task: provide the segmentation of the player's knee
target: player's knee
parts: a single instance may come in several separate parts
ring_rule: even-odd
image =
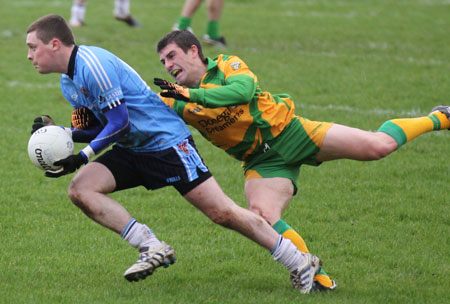
[[[88,209],[87,206],[87,201],[86,192],[76,181],[72,180],[69,187],[68,193],[69,197],[73,204],[74,204],[81,209],[85,210]]]
[[[377,142],[379,143],[372,143],[370,147],[368,149],[368,154],[369,160],[379,160],[385,157],[390,154],[393,150],[393,149],[392,145],[387,144]]]
[[[379,132],[373,133],[373,135],[369,137],[366,137],[366,139],[359,147],[360,152],[362,156],[361,160],[377,160],[381,159],[385,157],[391,153],[397,148],[397,144],[394,139],[384,133]]]
[[[249,209],[251,212],[256,214],[260,216],[266,221],[271,224],[272,224],[271,217],[271,213],[257,205],[251,205],[250,204]]]
[[[250,211],[263,217],[263,213],[261,208],[258,207],[260,206],[253,205],[249,205],[249,208],[248,208]]]

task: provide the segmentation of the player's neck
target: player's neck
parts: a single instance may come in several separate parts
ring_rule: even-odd
[[[202,79],[206,73],[207,71],[207,65],[206,65],[202,62],[195,66],[197,67],[195,70],[193,80],[191,84],[187,86],[194,88],[194,87],[198,87]]]
[[[61,51],[57,59],[58,71],[59,73],[63,74],[67,74],[69,70],[69,66],[71,57],[75,47],[75,45],[70,45],[72,46],[63,46],[61,47]]]

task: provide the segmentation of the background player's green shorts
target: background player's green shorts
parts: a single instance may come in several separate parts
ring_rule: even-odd
[[[298,116],[295,116],[278,137],[263,144],[264,148],[261,152],[251,157],[244,165],[245,174],[246,180],[253,178],[261,178],[280,177],[289,178],[292,182],[295,188],[294,195],[297,191],[297,182],[299,175],[301,165],[306,164],[316,166],[321,164],[315,160],[315,155],[320,149],[327,130],[331,127],[332,123],[311,121]]]

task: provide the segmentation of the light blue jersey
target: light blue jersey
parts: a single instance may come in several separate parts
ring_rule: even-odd
[[[86,107],[90,109],[100,121],[104,128],[90,144],[95,154],[117,140],[118,145],[136,152],[147,152],[164,150],[171,147],[189,136],[190,132],[186,125],[176,113],[162,102],[158,95],[154,93],[132,67],[113,54],[99,47],[87,46],[79,46],[74,49],[70,60],[68,74],[63,74],[61,78],[61,86],[64,97],[69,101],[74,108]],[[123,107],[123,102],[126,106],[126,110],[118,113],[125,117],[128,110],[127,132],[121,135],[126,130],[114,130],[108,127],[108,120],[105,113],[116,108]],[[111,121],[115,116],[108,115]]]

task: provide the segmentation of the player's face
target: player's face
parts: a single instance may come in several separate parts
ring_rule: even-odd
[[[175,79],[178,84],[190,87],[195,87],[200,81],[203,74],[201,60],[198,60],[198,52],[196,52],[197,48],[194,46],[189,49],[186,53],[175,43],[170,43],[159,52],[160,60],[170,75]]]
[[[27,34],[26,43],[28,47],[28,53],[27,57],[33,64],[39,73],[44,74],[50,73],[54,72],[52,68],[52,64],[54,60],[53,55],[53,43],[51,40],[48,44],[44,44],[41,40],[36,37],[36,31]]]

